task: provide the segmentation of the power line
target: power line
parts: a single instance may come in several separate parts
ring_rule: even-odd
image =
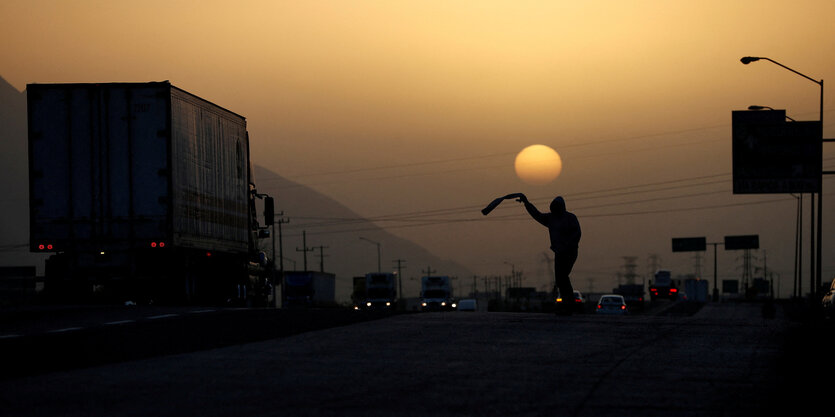
[[[465,214],[471,215],[481,208],[481,206],[470,205],[457,207],[418,211],[369,217],[343,217],[339,218],[329,217],[301,216],[300,220],[321,220],[317,222],[300,223],[299,227],[324,228],[334,226],[349,226],[367,223],[410,223],[385,226],[389,228],[422,227],[441,224],[480,221],[514,221],[525,218],[525,215],[493,216],[487,219],[476,216],[464,218],[448,217]],[[610,198],[619,196],[644,194],[721,184],[731,182],[731,173],[723,173],[660,181],[602,189],[565,195],[574,203],[595,199]],[[626,205],[631,205],[725,193],[727,189],[682,195],[666,196],[588,206],[575,207],[572,211],[578,211]],[[584,214],[583,217],[607,217],[623,215],[635,215],[732,207],[740,205],[765,204],[785,200],[764,201],[706,206],[677,209],[646,210],[615,213]],[[381,229],[375,225],[375,227],[344,229],[338,232],[373,230]],[[552,200],[550,196],[530,199],[535,202]],[[835,157],[828,157],[824,161],[835,160]]]
[[[629,216],[648,215],[678,212],[699,211],[727,208],[790,202],[795,201],[784,198],[776,198],[767,200],[749,202],[733,203],[673,208],[599,214],[580,214],[583,219]],[[498,216],[495,218],[485,218],[438,219],[416,224],[412,224],[390,225],[385,227],[386,230],[419,227],[433,226],[445,224],[464,223],[480,221],[500,222],[507,221],[527,221],[526,215],[522,214],[513,214],[515,215]],[[316,232],[312,234],[324,234],[351,233],[384,229],[375,225],[366,227],[337,230],[331,230]]]
[[[716,174],[662,181],[597,190],[565,195],[575,203],[593,199],[609,198],[618,196],[654,193],[663,191],[676,190],[728,183],[731,181],[731,173]],[[323,220],[317,223],[305,223],[305,225],[315,227],[325,227],[335,224],[343,226],[353,223],[372,222],[407,222],[435,224],[439,221],[444,222],[454,222],[462,219],[439,218],[436,216],[446,216],[460,214],[472,214],[482,206],[469,205],[451,208],[428,210],[361,218],[353,217],[334,218],[328,217],[300,217],[309,220]],[[725,193],[726,189],[695,193],[690,193],[685,195],[665,196],[590,206],[574,207],[574,211],[623,205],[632,205],[658,201],[686,198]],[[541,198],[530,198],[535,202],[549,202],[553,196],[548,196]],[[488,220],[496,220],[505,218],[501,216],[493,216]],[[704,181],[717,178],[723,178],[711,181]],[[525,216],[509,216],[523,218]],[[691,184],[685,183],[699,181]],[[672,184],[682,184],[677,186]]]
[[[344,217],[338,218],[330,217],[298,216],[297,219],[306,220],[323,220],[317,224],[312,222],[298,225],[298,227],[323,227],[335,224],[342,225],[359,222],[375,222],[408,221],[416,222],[430,220],[434,216],[476,213],[482,206],[469,205],[450,208],[417,211],[370,217]],[[643,184],[625,186],[566,195],[567,198],[571,198],[573,202],[624,195],[634,195],[638,193],[650,193],[670,190],[705,186],[729,182],[730,179],[691,184],[682,186],[657,188],[651,188],[666,185],[679,184],[731,175],[729,173],[701,176],[654,182]],[[550,201],[554,196],[549,196],[544,198],[531,198],[532,201]],[[629,201],[631,202],[613,203],[613,205],[634,204],[640,203],[642,201]],[[671,198],[685,198],[694,194],[682,196],[676,196]],[[710,192],[719,193],[725,190]],[[636,190],[641,188],[649,188],[644,190]],[[594,194],[611,193],[602,195]],[[651,199],[657,200],[662,198]]]
[[[293,179],[329,176],[343,176],[348,174],[406,168],[407,167],[418,167],[494,158],[515,155],[517,151],[504,152],[455,158],[402,163],[372,167],[367,167],[302,174],[293,176]],[[604,139],[595,141],[587,141],[571,143],[558,146],[559,150],[571,149],[598,145],[602,145],[668,136],[726,127],[731,125],[723,124],[641,135],[621,138]],[[449,173],[485,169],[493,169],[507,166],[506,164],[477,167],[459,168],[444,171],[434,170],[429,172],[394,175],[349,180],[343,179],[320,183],[308,184],[313,186],[358,181],[365,181],[382,180],[418,176],[435,175]],[[669,143],[653,146],[653,150],[664,148],[687,146],[719,141],[725,139],[707,139],[709,140],[691,141],[680,143]],[[617,152],[617,154],[642,152],[647,149],[631,149]],[[592,157],[610,155],[614,153],[579,156],[573,159],[582,159]],[[295,186],[303,186],[301,183]]]

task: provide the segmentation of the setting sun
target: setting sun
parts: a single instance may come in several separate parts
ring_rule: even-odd
[[[515,161],[515,170],[518,177],[525,182],[534,185],[542,185],[550,183],[560,175],[562,168],[562,162],[558,153],[553,149],[547,146],[538,144],[529,146],[525,148],[517,154]]]

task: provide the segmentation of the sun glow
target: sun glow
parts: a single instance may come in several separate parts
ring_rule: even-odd
[[[560,175],[562,168],[562,162],[558,153],[553,149],[547,146],[538,144],[529,146],[525,148],[517,154],[515,161],[515,170],[518,177],[524,182],[535,185],[544,185],[550,183]]]

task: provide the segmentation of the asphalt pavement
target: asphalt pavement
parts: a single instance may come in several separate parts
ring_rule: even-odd
[[[832,328],[827,322],[812,328],[789,318],[781,307],[773,319],[763,317],[760,303],[708,304],[692,316],[668,315],[601,316],[581,314],[568,317],[531,313],[429,313],[400,315],[254,342],[0,380],[0,415],[19,416],[396,416],[744,416],[787,411],[802,416],[815,405],[809,398],[822,392],[813,379],[824,347],[818,342],[817,331]]]

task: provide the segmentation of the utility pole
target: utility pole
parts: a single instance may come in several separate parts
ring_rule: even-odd
[[[769,282],[770,286],[769,292],[771,297],[775,299],[774,294],[773,281],[772,283],[768,276],[767,259],[767,252],[764,248],[763,253],[763,277]]]
[[[304,272],[308,272],[307,256],[307,252],[310,252],[314,250],[313,248],[308,248],[306,245],[306,231],[303,231],[303,248],[296,248],[297,253],[298,252],[303,252],[303,260]]]
[[[719,293],[717,272],[718,270],[717,247],[719,245],[724,245],[724,242],[714,242],[706,244],[712,245],[714,250],[713,252],[714,262],[713,275],[714,279],[713,292],[713,301],[716,302],[719,300]]]
[[[432,275],[433,273],[437,272],[436,270],[432,270],[430,266],[428,266],[426,270],[424,270],[420,271],[425,274],[426,274],[427,277]]]
[[[320,245],[318,248],[320,253],[319,252],[320,264],[320,272],[324,273],[324,259],[327,255],[324,255],[324,249],[328,248],[329,247]]]
[[[797,196],[797,207],[795,249],[792,298],[800,298],[801,294],[802,280],[802,223],[803,195],[802,193]]]
[[[402,271],[405,267],[403,264],[407,261],[403,259],[396,259],[392,262],[396,262],[397,265],[396,265],[398,277],[398,296],[401,301],[403,299],[402,286]]]
[[[275,269],[276,256],[275,251],[276,247],[275,242],[275,227],[278,226],[278,235],[279,241],[278,248],[279,252],[278,259],[278,274],[279,272],[278,280],[280,281],[281,293],[283,295],[286,287],[284,280],[284,264],[283,245],[282,224],[289,223],[289,219],[284,218],[284,212],[282,211],[274,216],[273,225],[272,243],[273,257],[273,265]],[[274,295],[274,306],[278,308],[278,297]],[[272,289],[275,291],[275,284]]]
[[[510,278],[506,281],[508,287],[515,286],[516,274],[515,268],[515,264],[505,261],[504,263],[511,266],[511,274]]]
[[[278,244],[279,252],[278,258],[279,260],[279,270],[283,275],[284,269],[283,240],[282,229],[281,225],[291,222],[289,219],[283,217],[284,213],[283,211],[278,214],[278,219],[273,223],[278,225],[278,229],[279,245]],[[275,253],[273,253],[274,258],[275,260]]]

